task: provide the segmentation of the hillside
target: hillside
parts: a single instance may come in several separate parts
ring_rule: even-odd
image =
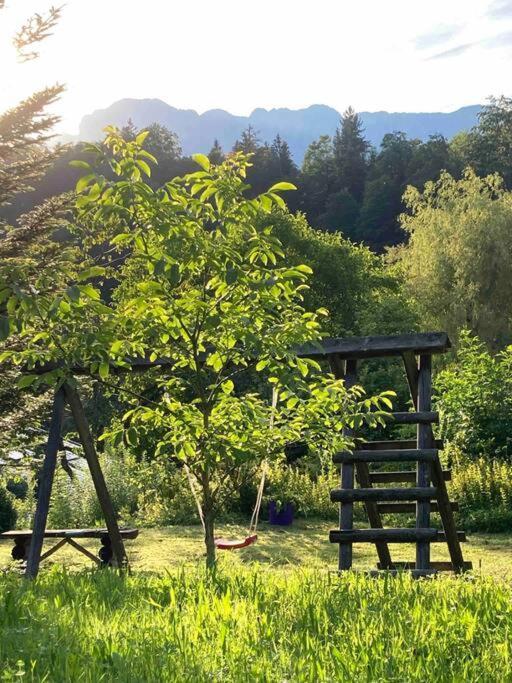
[[[261,139],[271,141],[278,133],[287,140],[295,160],[300,163],[308,145],[322,134],[333,134],[340,121],[340,113],[326,105],[313,105],[307,108],[296,110],[283,108],[267,110],[260,108],[256,109],[248,116],[236,116],[220,109],[210,110],[200,114],[193,110],[177,109],[158,99],[124,99],[114,103],[108,108],[95,111],[83,117],[80,127],[79,138],[83,140],[95,140],[101,137],[102,128],[109,124],[124,125],[130,118],[139,129],[153,122],[160,123],[178,134],[185,154],[208,151],[216,137],[224,149],[230,149],[241,132],[250,124],[257,130]],[[438,133],[450,138],[459,131],[468,129],[476,124],[480,105],[470,105],[449,113],[392,113],[383,111],[359,113],[365,128],[365,136],[376,148],[380,143],[384,134],[398,130],[406,133],[408,137],[424,140],[430,135]]]

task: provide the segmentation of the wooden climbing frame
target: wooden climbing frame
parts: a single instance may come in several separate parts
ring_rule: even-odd
[[[330,541],[339,544],[339,571],[352,568],[353,543],[374,543],[378,556],[377,569],[391,571],[409,569],[418,577],[446,570],[459,573],[471,568],[471,563],[464,561],[460,542],[465,540],[464,532],[457,531],[453,513],[458,506],[449,499],[446,483],[450,478],[450,472],[442,469],[439,454],[443,442],[434,438],[432,425],[438,422],[438,414],[431,410],[431,354],[445,352],[452,346],[445,332],[401,335],[335,339],[325,341],[319,346],[309,346],[301,348],[300,357],[327,358],[334,376],[344,379],[348,387],[357,381],[358,362],[363,359],[398,356],[402,358],[415,412],[394,412],[393,417],[394,424],[417,424],[416,439],[359,443],[353,452],[342,452],[334,455],[334,462],[340,465],[340,488],[331,492],[331,500],[340,504],[339,529],[330,531]],[[415,512],[416,528],[384,528],[382,516],[386,514]],[[393,562],[389,543],[416,543],[416,559],[409,562]],[[434,542],[447,542],[451,562],[432,562],[430,555],[430,545]],[[363,502],[370,525],[370,529],[354,529],[353,510],[356,502]],[[415,463],[415,470],[370,470],[370,464],[376,465],[384,463]],[[443,527],[442,531],[432,527],[431,512],[439,513]],[[413,486],[389,487],[397,483]],[[352,432],[346,430],[346,435],[355,436]],[[386,484],[376,488],[374,484]]]

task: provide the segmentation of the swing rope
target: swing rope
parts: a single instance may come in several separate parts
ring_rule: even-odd
[[[262,464],[262,473],[257,493],[256,501],[251,518],[246,539],[243,541],[229,541],[226,539],[216,539],[216,544],[219,549],[233,549],[242,547],[249,545],[257,540],[257,535],[256,535],[263,496],[266,477],[268,469],[268,464],[266,460]],[[184,465],[190,489],[194,499],[202,526],[204,531],[206,531],[205,526],[204,517],[200,501],[190,469],[185,462]],[[274,420],[277,403],[278,393],[275,387],[273,387],[272,400],[272,405],[270,419],[270,431],[274,426]]]

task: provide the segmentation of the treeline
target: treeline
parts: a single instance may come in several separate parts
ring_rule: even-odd
[[[235,143],[232,150],[223,150],[215,140],[208,156],[213,163],[220,163],[230,151],[241,151],[252,154],[252,165],[248,173],[248,182],[255,194],[263,191],[276,181],[289,180],[297,186],[297,192],[289,194],[288,203],[292,211],[301,210],[311,226],[330,232],[340,231],[355,242],[363,242],[378,252],[404,241],[406,236],[400,225],[399,216],[404,211],[403,196],[408,185],[421,189],[427,181],[437,179],[444,169],[458,179],[469,165],[481,176],[497,171],[502,176],[507,188],[512,187],[512,98],[492,98],[481,112],[478,125],[470,131],[460,133],[450,140],[440,135],[431,136],[428,140],[411,139],[401,132],[385,134],[379,149],[374,148],[366,141],[359,116],[351,107],[343,115],[334,137],[324,135],[309,145],[300,168],[294,162],[287,142],[279,135],[270,143],[261,141],[256,130],[249,126]],[[3,217],[10,221],[48,197],[73,189],[79,173],[68,166],[70,159],[86,158],[79,144],[64,150],[34,191],[18,197],[13,205],[3,210]],[[195,170],[194,162],[188,157],[184,158],[177,135],[158,124],[151,124],[146,144],[149,151],[159,159],[159,166],[153,173],[152,182],[156,187],[173,177]],[[126,138],[134,137],[137,131],[130,122],[122,131]]]

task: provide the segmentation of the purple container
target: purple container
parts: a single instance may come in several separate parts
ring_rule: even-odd
[[[294,516],[293,503],[288,503],[279,510],[276,501],[272,500],[269,503],[269,522],[271,525],[290,526],[293,522]]]

